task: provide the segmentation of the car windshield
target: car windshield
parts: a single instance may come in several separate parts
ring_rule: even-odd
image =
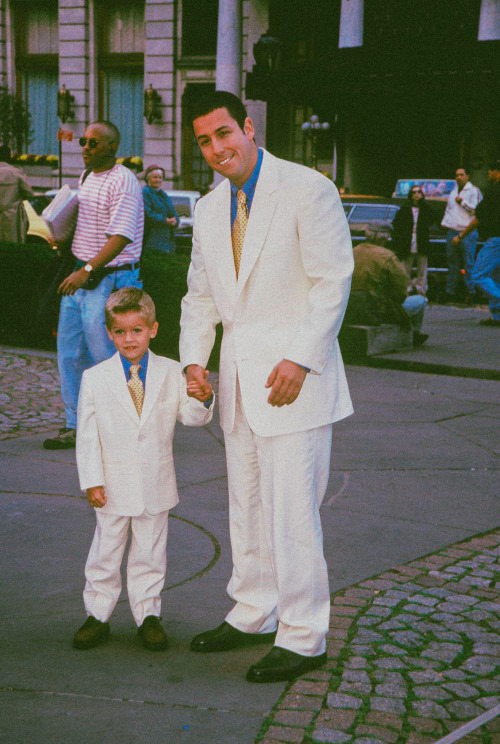
[[[172,201],[179,217],[191,217],[191,203],[189,197],[177,196],[171,196]]]
[[[355,205],[355,206],[349,220],[350,223],[367,223],[373,220],[379,220],[384,219],[387,211],[387,206],[385,205],[380,206],[376,205]]]

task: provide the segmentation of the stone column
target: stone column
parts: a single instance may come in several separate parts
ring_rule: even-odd
[[[216,70],[216,89],[221,90],[226,90],[241,97],[242,59],[242,0],[219,0]]]
[[[363,45],[363,28],[364,6],[364,0],[342,0],[339,36],[339,48],[358,47]]]
[[[176,80],[174,73],[175,43],[175,8],[173,0],[146,0],[145,13],[145,78],[144,87],[151,85],[161,95],[162,120],[150,125],[144,120],[144,154],[143,159],[145,167],[154,162],[164,168],[166,173],[165,187],[170,188],[176,184],[179,176],[175,155],[175,114]]]
[[[76,138],[83,133],[87,124],[96,117],[96,103],[94,99],[95,80],[91,74],[93,63],[90,39],[92,28],[90,20],[93,9],[91,0],[59,0],[59,85],[64,84],[75,98],[74,106],[75,118],[67,121],[64,125],[59,121],[59,126],[74,133],[74,141],[62,143],[63,163],[63,181],[75,185],[84,167],[80,149]]]
[[[496,40],[500,40],[500,0],[481,0],[480,16],[479,20],[478,41]]]

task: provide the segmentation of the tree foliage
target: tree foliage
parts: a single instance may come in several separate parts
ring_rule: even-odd
[[[31,116],[27,107],[21,99],[9,92],[7,86],[0,86],[0,144],[8,145],[13,151],[22,152],[30,143],[32,139]]]

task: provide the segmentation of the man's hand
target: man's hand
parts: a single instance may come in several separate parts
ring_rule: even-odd
[[[296,400],[301,390],[307,372],[303,367],[291,361],[284,359],[277,365],[273,369],[264,387],[272,389],[268,398],[268,403],[273,406],[281,407],[284,405],[289,405]]]
[[[107,499],[104,493],[104,486],[97,486],[86,489],[87,497],[88,501],[91,506],[95,508],[99,508],[103,507],[106,503]]]
[[[85,284],[89,277],[89,275],[82,267],[65,278],[58,288],[58,293],[65,295],[72,295]]]
[[[456,203],[460,205],[462,203],[463,199],[458,194],[455,198]]]
[[[187,394],[189,397],[193,397],[202,402],[205,402],[211,398],[213,394],[212,388],[207,379],[209,372],[199,365],[188,365],[186,369],[187,389]]]
[[[452,238],[451,243],[454,245],[458,245],[461,241],[460,237],[457,235]]]
[[[53,250],[57,250],[61,249],[64,245],[65,240],[57,240],[51,235],[47,236],[47,241],[49,245]]]
[[[176,226],[177,224],[177,219],[174,217],[167,217],[166,221],[168,222],[166,223],[172,226]]]

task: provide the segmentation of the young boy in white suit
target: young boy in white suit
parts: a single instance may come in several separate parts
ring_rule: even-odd
[[[150,650],[163,650],[168,646],[167,636],[160,622],[162,590],[165,578],[168,512],[178,503],[178,497],[172,450],[175,421],[192,426],[202,426],[211,420],[213,412],[213,393],[205,394],[198,384],[187,384],[178,362],[155,354],[149,350],[150,339],[156,337],[158,325],[153,301],[143,290],[129,286],[111,294],[105,305],[106,330],[118,351],[114,356],[84,372],[79,397],[76,454],[80,484],[96,513],[97,525],[85,569],[84,603],[88,618],[74,636],[73,648],[88,649],[101,644],[109,634],[109,619],[121,593],[120,568],[130,529],[132,534],[127,563],[127,587],[130,606],[143,645]]]

